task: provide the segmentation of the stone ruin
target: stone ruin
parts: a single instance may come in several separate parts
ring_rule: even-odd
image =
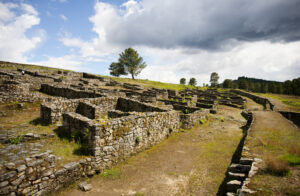
[[[139,85],[117,82],[111,79],[86,73],[59,71],[39,71],[39,76],[34,76],[34,71],[25,70],[25,75],[21,75],[20,71],[0,70],[0,102],[5,103],[14,101],[25,102],[41,101],[40,116],[45,123],[59,125],[71,135],[76,132],[85,137],[85,141],[91,156],[76,162],[69,163],[60,168],[56,166],[57,157],[49,152],[37,152],[29,157],[18,156],[22,159],[17,161],[12,160],[1,161],[0,182],[0,194],[24,195],[28,194],[37,195],[42,195],[58,189],[86,176],[90,176],[99,173],[125,159],[158,143],[181,129],[189,129],[196,125],[210,113],[216,113],[218,104],[239,108],[244,108],[245,100],[230,92],[219,92],[213,88],[205,91],[194,89],[179,91],[144,87]]]

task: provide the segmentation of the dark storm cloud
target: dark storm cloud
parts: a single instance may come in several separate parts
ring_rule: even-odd
[[[126,16],[122,9],[118,11],[120,19],[108,25],[106,29],[106,36],[109,42],[127,45],[143,45],[155,47],[172,48],[179,47],[210,49],[220,49],[230,47],[238,41],[253,41],[268,40],[274,42],[291,42],[300,40],[300,0],[195,0],[175,1],[173,0],[145,0],[138,3],[133,3],[128,6],[126,10],[131,10],[131,15],[128,11]]]

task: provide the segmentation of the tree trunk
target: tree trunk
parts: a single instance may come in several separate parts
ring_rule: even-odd
[[[135,79],[134,76],[133,72],[131,75],[133,80]]]

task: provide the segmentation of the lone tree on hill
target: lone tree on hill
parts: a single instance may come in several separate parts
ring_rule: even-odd
[[[147,66],[142,57],[140,57],[137,51],[131,48],[127,48],[124,52],[122,52],[119,56],[118,62],[114,62],[110,65],[109,70],[110,70],[110,74],[114,76],[126,75],[130,74],[132,77],[132,79],[135,79],[135,75],[136,76]]]
[[[190,78],[189,83],[189,85],[196,86],[197,82],[195,78]]]
[[[185,78],[181,78],[180,80],[180,84],[185,85],[186,83],[186,79]]]
[[[219,77],[218,73],[214,72],[212,74],[211,72],[210,82],[212,87],[216,87],[218,85],[218,81]]]

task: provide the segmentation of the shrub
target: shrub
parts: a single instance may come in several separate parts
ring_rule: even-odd
[[[199,120],[200,124],[204,124],[206,121],[206,119],[201,119]]]
[[[141,141],[142,140],[140,136],[137,136],[136,138],[136,142],[138,145]]]
[[[11,144],[20,144],[22,141],[23,137],[21,136],[15,136],[17,137],[10,138],[9,141]]]
[[[289,170],[288,166],[288,162],[284,160],[278,159],[271,156],[268,156],[266,160],[266,168],[269,173],[274,175],[283,176],[287,174],[288,174]]]

